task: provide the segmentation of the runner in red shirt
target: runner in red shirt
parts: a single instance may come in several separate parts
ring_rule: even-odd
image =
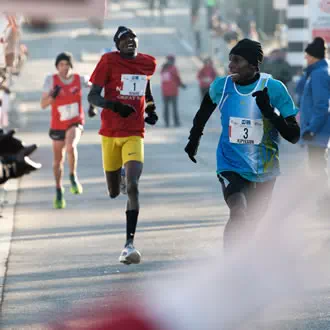
[[[77,168],[78,152],[77,147],[82,133],[84,121],[84,113],[82,105],[82,87],[88,86],[88,80],[81,76],[72,72],[73,63],[72,54],[64,52],[58,55],[56,59],[55,64],[58,73],[47,76],[44,85],[41,101],[42,110],[51,105],[51,121],[49,135],[53,142],[53,151],[54,157],[53,164],[53,168],[56,185],[56,195],[53,206],[57,209],[65,208],[66,204],[64,197],[64,191],[62,183],[63,168],[65,157],[65,150],[68,158],[70,172],[71,192],[74,194],[81,194],[83,189],[77,178]]]
[[[88,97],[89,104],[103,108],[101,115],[101,128],[99,132],[102,138],[102,148],[103,164],[110,198],[116,198],[120,192],[121,168],[124,163],[126,174],[128,200],[126,214],[126,244],[118,260],[124,264],[139,263],[141,258],[139,251],[135,249],[133,242],[137,224],[139,211],[139,195],[138,182],[142,173],[144,158],[144,147],[143,142],[145,121],[151,125],[156,124],[158,117],[155,111],[155,106],[151,92],[150,79],[156,68],[156,61],[154,57],[137,52],[138,40],[134,31],[121,25],[113,38],[118,51],[104,54],[95,69],[90,79],[92,87]],[[104,87],[104,98],[100,95]],[[147,117],[143,118],[146,111]]]

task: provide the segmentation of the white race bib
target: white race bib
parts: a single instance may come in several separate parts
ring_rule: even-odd
[[[58,107],[58,110],[60,114],[60,121],[64,121],[69,120],[79,115],[79,104],[77,103],[71,103],[73,104],[63,105]]]
[[[145,94],[146,87],[147,83],[147,76],[145,75],[122,74],[121,77],[122,84],[122,88],[120,92],[121,95],[132,96],[144,96]]]
[[[254,120],[246,118],[230,117],[229,132],[229,139],[231,143],[240,144],[252,144],[257,145],[261,143],[263,136],[264,131],[263,130],[263,123],[262,119],[254,119]]]

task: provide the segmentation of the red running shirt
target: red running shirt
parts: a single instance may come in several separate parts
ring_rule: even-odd
[[[84,124],[84,113],[82,105],[82,91],[80,77],[78,74],[74,74],[73,77],[72,83],[67,85],[62,82],[58,75],[53,75],[53,86],[57,85],[61,87],[60,93],[53,102],[51,108],[51,129],[58,130],[66,130],[74,124]]]
[[[111,52],[103,55],[96,67],[90,79],[91,83],[104,88],[104,99],[112,101],[118,101],[122,103],[131,105],[135,108],[136,112],[125,118],[120,117],[120,115],[108,109],[103,109],[101,116],[101,127],[99,133],[100,135],[110,137],[118,137],[139,136],[144,137],[144,121],[145,93],[147,82],[155,72],[156,68],[156,59],[152,56],[140,53],[133,59],[122,58],[119,52]]]

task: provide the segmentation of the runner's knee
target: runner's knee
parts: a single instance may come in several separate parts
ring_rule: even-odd
[[[138,181],[136,180],[128,180],[127,183],[127,194],[130,195],[137,195],[139,191],[138,190]]]
[[[53,169],[57,169],[65,167],[64,166],[64,159],[59,159],[61,160],[54,160],[53,163]]]
[[[66,149],[67,153],[74,153],[76,150],[76,145],[72,143],[67,143],[66,145]]]
[[[235,193],[231,194],[233,195],[228,196],[226,201],[228,206],[230,210],[230,216],[231,218],[235,218],[240,217],[238,218],[244,217],[246,216],[247,208],[247,201],[245,196],[242,192],[239,192]]]
[[[54,154],[53,164],[53,168],[62,168],[64,165],[64,161],[65,159],[63,153],[59,153],[61,154]]]

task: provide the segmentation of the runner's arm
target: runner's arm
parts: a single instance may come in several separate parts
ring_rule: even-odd
[[[96,107],[105,108],[111,108],[110,103],[114,103],[106,100],[105,99],[105,98],[101,96],[101,94],[103,87],[93,84],[92,85],[90,91],[88,95],[88,102],[94,106]]]
[[[58,91],[54,98],[52,95],[54,92],[54,88],[55,90],[53,83],[53,79],[51,75],[48,75],[45,80],[44,83],[43,87],[43,91],[40,103],[42,109],[44,109],[51,105],[55,98],[58,94]]]
[[[154,100],[151,89],[151,83],[149,79],[147,83],[146,90],[145,98],[147,105],[150,102],[154,103]]]
[[[189,140],[196,139],[203,135],[203,131],[206,124],[212,114],[216,108],[216,104],[213,103],[210,97],[209,92],[207,92],[202,101],[200,108],[197,112],[193,120],[193,126],[190,131]]]
[[[261,91],[254,92],[252,96],[256,98],[256,102],[258,106],[264,117],[268,119],[278,131],[283,138],[290,142],[294,144],[298,142],[300,137],[300,128],[295,118],[297,111],[292,99],[283,83],[279,81],[274,80],[270,82],[272,84],[271,95],[268,91],[268,86]]]
[[[40,103],[42,109],[44,109],[48,107],[53,101],[54,100],[50,95],[49,93],[44,93],[46,92],[42,93],[42,95]]]
[[[300,129],[299,125],[296,120],[295,116],[291,116],[284,118],[282,115],[278,115],[274,113],[274,115],[270,120],[275,127],[279,132],[282,137],[286,140],[294,144],[298,142],[300,137]]]
[[[119,114],[121,117],[125,118],[136,111],[134,107],[128,104],[124,104],[120,102],[107,100],[103,97],[101,96],[102,88],[103,87],[93,84],[90,91],[88,95],[88,102],[95,107],[99,107],[104,109],[108,109],[114,112]]]

